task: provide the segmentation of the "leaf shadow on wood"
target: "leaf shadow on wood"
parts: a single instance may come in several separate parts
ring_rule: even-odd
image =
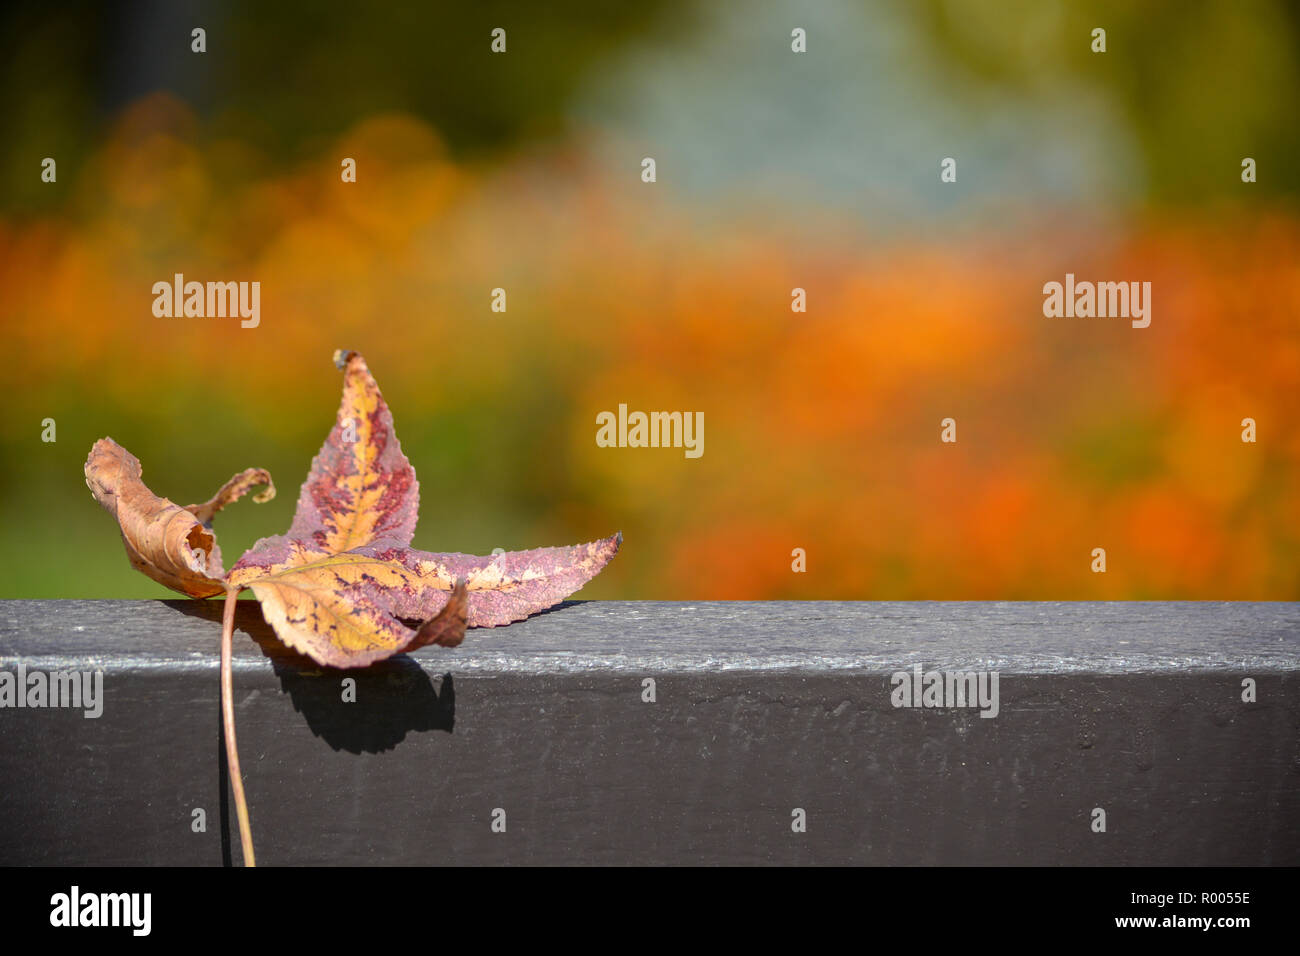
[[[357,753],[377,753],[393,749],[410,733],[440,730],[452,733],[455,721],[455,692],[451,673],[444,674],[438,688],[418,662],[403,653],[361,669],[326,668],[282,645],[264,619],[256,601],[240,601],[236,613],[236,633],[251,637],[266,658],[270,660],[283,691],[289,695],[296,711],[303,715],[310,730],[333,749]],[[212,621],[219,629],[222,610],[221,601],[167,601],[167,605],[187,615]],[[354,700],[344,700],[344,679],[356,680]]]

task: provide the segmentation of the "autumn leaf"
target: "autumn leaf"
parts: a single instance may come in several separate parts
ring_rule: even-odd
[[[233,591],[249,587],[262,605],[265,618],[286,645],[329,667],[362,667],[409,647],[417,633],[396,618],[387,592],[402,591],[409,618],[433,619],[443,609],[456,581],[438,589],[401,564],[356,551],[381,537],[395,549],[410,543],[418,515],[418,480],[394,433],[391,414],[361,355],[339,352],[334,358],[344,371],[343,397],[335,423],[304,482],[289,533],[259,541],[233,567],[227,583]]]
[[[86,479],[97,500],[117,518],[131,564],[158,582],[193,597],[226,596],[221,648],[223,726],[246,866],[254,863],[251,833],[235,741],[231,649],[236,598],[240,590],[251,589],[279,640],[323,665],[342,668],[364,667],[394,654],[429,645],[458,647],[468,627],[498,627],[553,606],[588,582],[618,553],[622,534],[584,544],[481,556],[424,552],[410,548],[418,514],[418,481],[396,438],[392,416],[362,356],[340,350],[334,360],[344,372],[343,396],[336,420],[303,485],[289,532],[258,541],[226,574],[210,523],[217,512],[258,485],[268,486],[254,501],[265,501],[275,493],[267,472],[250,468],[228,481],[208,503],[181,507],[153,494],[142,482],[140,461],[109,438],[96,442],[86,463]]]
[[[466,586],[465,627],[496,627],[516,621],[557,604],[596,575],[619,549],[621,534],[576,546],[545,548],[483,556],[431,553],[409,548],[418,515],[419,485],[394,431],[392,415],[361,354],[341,351],[334,359],[344,372],[343,397],[334,424],[303,485],[289,533],[259,540],[226,575],[211,524],[216,512],[260,484],[268,486],[254,501],[267,501],[275,492],[268,473],[250,468],[228,481],[208,503],[181,507],[153,494],[142,482],[140,461],[109,438],[96,443],[86,463],[87,482],[102,505],[117,517],[131,564],[161,583],[194,598],[250,589],[262,605],[265,618],[285,644],[325,666],[361,667],[417,645],[417,630],[404,622],[431,622],[442,613],[458,581]],[[449,629],[456,616],[442,619],[439,642],[446,647],[460,642]]]
[[[432,621],[442,613],[456,584],[463,581],[468,595],[464,627],[502,626],[554,605],[589,581],[616,554],[622,535],[572,547],[546,548],[482,557],[459,554],[437,554],[410,549],[418,508],[418,482],[394,432],[392,416],[363,358],[355,352],[338,352],[334,359],[344,370],[343,396],[336,420],[303,485],[289,533],[259,541],[233,567],[226,581],[231,589],[251,589],[280,640],[325,666],[362,667],[415,645],[417,631],[402,620]],[[461,641],[444,618],[440,643],[451,647]]]
[[[110,438],[103,438],[94,444],[85,466],[86,481],[97,501],[117,518],[130,564],[161,584],[192,597],[208,597],[226,592],[221,554],[210,523],[217,512],[258,485],[267,485],[266,490],[253,497],[257,503],[273,499],[275,490],[269,474],[263,469],[248,469],[232,478],[210,501],[202,505],[178,506],[169,500],[157,496],[141,481],[142,469],[139,460]]]
[[[312,543],[320,552],[341,553],[382,538],[389,538],[405,547],[413,537],[418,515],[419,489],[414,470],[402,451],[393,429],[392,416],[363,358],[357,353],[339,351],[334,360],[344,371],[343,399],[334,426],[312,465],[299,497],[295,516],[287,537]]]
[[[411,646],[417,633],[397,619],[397,606],[409,609],[406,618],[432,618],[443,609],[456,582],[441,590],[398,562],[383,560],[358,550],[336,554],[311,549],[306,543],[283,537],[262,541],[242,558],[227,579],[232,592],[249,587],[262,605],[263,615],[284,644],[324,665],[338,667],[363,667]]]
[[[382,542],[362,550],[414,572],[422,586],[444,590],[460,579],[466,581],[468,596],[468,619],[470,627],[497,627],[520,620],[552,606],[579,589],[600,571],[617,552],[622,540],[621,533],[608,538],[573,546],[543,548],[485,556],[432,553],[400,548],[385,548]],[[421,589],[410,593],[398,589],[385,595],[395,613],[405,617],[421,617]]]

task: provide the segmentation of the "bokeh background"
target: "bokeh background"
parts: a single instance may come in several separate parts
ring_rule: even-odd
[[[281,491],[268,505],[240,502],[217,519],[228,564],[257,538],[288,528],[298,488],[338,406],[337,346],[363,351],[384,390],[423,492],[417,547],[476,552],[578,542],[623,530],[624,552],[580,596],[612,598],[1117,599],[1300,599],[1300,203],[1300,14],[1295,3],[993,0],[399,4],[389,11],[347,2],[155,2],[10,5],[0,17],[0,296],[6,405],[0,428],[0,597],[149,597],[169,594],[127,566],[115,525],[86,490],[81,468],[93,440],[109,434],[141,458],[151,489],[180,503],[204,499],[239,468],[268,467]],[[1069,272],[1083,279],[1152,281],[1153,322],[1142,331],[1121,320],[1043,318],[1042,285]],[[151,285],[178,272],[194,279],[261,281],[262,325],[248,331],[232,319],[154,318]],[[690,461],[677,449],[598,449],[594,417],[617,407],[705,412],[705,456]],[[958,183],[940,184],[938,162],[957,158]],[[958,443],[939,443],[940,419],[957,419]],[[342,157],[358,159],[358,183],[340,183]],[[508,53],[489,52],[489,31],[506,28]],[[807,289],[808,313],[790,312],[792,287]],[[1092,548],[1107,548],[1108,573],[1090,572]],[[808,53],[789,51],[794,26],[808,30]],[[657,159],[658,183],[640,182],[643,156]],[[207,53],[189,52],[192,27],[207,30]],[[1089,51],[1094,26],[1108,30],[1108,52]],[[507,289],[508,312],[489,311],[492,288]],[[1242,418],[1258,421],[1258,443],[1240,441]],[[39,180],[45,156],[57,158],[57,184]],[[1245,156],[1258,161],[1258,183],[1240,182]],[[791,572],[792,548],[806,549],[808,573]],[[41,442],[42,419],[57,420],[57,443]]]

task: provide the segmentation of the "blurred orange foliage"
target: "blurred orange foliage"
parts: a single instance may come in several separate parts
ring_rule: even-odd
[[[237,141],[208,141],[181,103],[155,97],[133,108],[72,184],[60,219],[0,222],[0,311],[11,356],[10,383],[36,413],[71,392],[94,408],[99,431],[182,416],[203,432],[231,420],[295,448],[314,449],[325,423],[306,428],[281,408],[329,408],[328,358],[337,346],[362,349],[398,413],[398,431],[423,476],[445,441],[455,454],[440,474],[455,489],[473,486],[488,469],[532,540],[541,528],[568,542],[622,527],[627,544],[600,597],[885,599],[1300,598],[1297,397],[1300,380],[1300,223],[1287,216],[1125,214],[1119,233],[1072,210],[1048,210],[957,238],[879,233],[826,211],[798,226],[726,208],[703,208],[626,170],[601,169],[579,145],[527,154],[490,168],[452,165],[429,128],[403,115],[375,116],[292,172],[275,170]],[[1069,271],[1090,278],[1153,282],[1153,324],[1139,331],[1123,320],[1044,318],[1041,286]],[[706,454],[695,461],[674,450],[596,448],[595,415],[623,401],[634,408],[703,410]],[[262,324],[242,331],[237,320],[154,318],[150,285],[179,271],[192,278],[262,282]],[[30,446],[30,420],[0,426],[7,458]],[[490,289],[508,290],[508,312],[489,312]],[[340,183],[339,161],[357,158],[358,182]],[[790,312],[790,290],[808,289],[808,313]],[[940,420],[956,419],[958,443],[940,444]],[[1108,573],[1090,572],[1092,548],[1107,549]],[[791,573],[791,550],[806,548],[808,573]],[[1258,444],[1240,441],[1244,417],[1258,422]]]

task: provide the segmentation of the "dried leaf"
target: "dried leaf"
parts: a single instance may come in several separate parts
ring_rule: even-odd
[[[183,508],[155,495],[141,480],[142,468],[139,460],[110,438],[103,438],[94,444],[85,465],[86,481],[97,501],[117,519],[130,564],[157,582],[192,597],[209,597],[226,591],[221,554],[210,525],[214,514],[259,484],[266,484],[266,491],[253,497],[255,501],[264,502],[275,495],[269,474],[262,469],[249,469],[231,479],[208,504]]]
[[[411,649],[432,644],[448,647],[458,646],[463,641],[467,625],[468,601],[466,585],[464,581],[458,581],[450,594],[446,603],[438,614],[420,627],[415,638],[407,648]]]
[[[401,450],[393,429],[392,416],[363,358],[358,353],[339,351],[334,358],[345,370],[343,397],[334,426],[313,463],[301,492],[288,537],[312,543],[318,550],[336,554],[386,537],[407,546],[412,539],[418,515],[418,484],[414,470]]]
[[[457,580],[465,580],[468,588],[468,627],[496,627],[517,621],[557,604],[592,579],[616,554],[623,538],[620,534],[581,545],[543,548],[485,556],[431,553],[408,549],[384,548],[382,543],[365,550],[385,560],[396,562],[417,573],[423,587],[389,594],[392,610],[401,617],[425,617],[428,588],[450,589]]]
[[[466,626],[498,626],[550,607],[586,583],[607,564],[621,545],[621,534],[583,545],[540,549],[482,557],[410,550],[418,512],[418,481],[395,436],[391,414],[361,355],[339,351],[334,360],[345,373],[343,396],[335,424],[308,472],[288,534],[261,539],[225,575],[211,522],[217,512],[261,483],[268,489],[253,500],[266,501],[275,493],[267,472],[251,468],[228,481],[209,502],[183,508],[155,495],[141,482],[141,463],[109,438],[96,442],[86,463],[87,482],[102,505],[117,517],[131,564],[161,583],[197,598],[226,592],[221,645],[222,724],[245,864],[254,865],[252,834],[235,739],[232,650],[236,597],[241,589],[251,588],[272,628],[285,644],[330,667],[362,667],[403,650],[431,645],[454,647],[463,642]],[[405,621],[424,621],[413,630]]]
[[[227,505],[237,500],[253,488],[266,484],[266,490],[253,496],[252,500],[256,503],[264,503],[274,498],[275,490],[270,474],[265,469],[251,468],[234,476],[206,503],[195,505],[188,505],[183,509],[194,515],[196,519],[206,527],[210,528],[214,516]]]
[[[447,602],[452,586],[441,590],[401,564],[357,551],[330,554],[283,535],[260,543],[237,563],[226,580],[232,589],[250,588],[262,605],[263,615],[283,643],[324,665],[343,668],[365,666],[405,649],[416,639],[416,632],[399,621],[394,609],[395,595],[408,595],[401,606],[421,608],[419,617],[435,617]]]
[[[232,589],[250,588],[261,603],[265,617],[283,642],[326,666],[361,667],[400,651],[432,643],[455,647],[464,636],[455,629],[456,606],[448,597],[462,580],[468,593],[462,615],[468,627],[504,625],[555,605],[591,579],[618,551],[621,535],[582,545],[508,553],[483,557],[410,550],[418,503],[418,483],[396,437],[392,417],[363,358],[355,352],[337,352],[336,361],[345,371],[343,398],[336,421],[303,486],[289,534],[262,539],[238,561],[226,579]],[[403,620],[426,621],[418,632],[404,625]]]

